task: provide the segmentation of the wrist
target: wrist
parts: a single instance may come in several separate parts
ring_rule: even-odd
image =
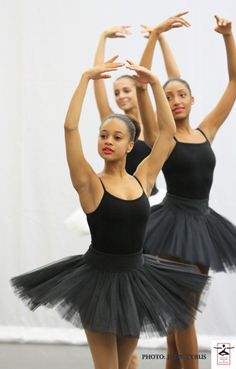
[[[225,33],[221,35],[225,38],[233,36],[233,34],[231,30],[229,33]]]
[[[154,78],[149,82],[151,86],[159,85],[158,86],[160,85],[158,78]]]
[[[162,32],[160,28],[158,27],[153,29],[153,33],[154,33],[156,38],[159,39],[162,37]]]
[[[91,79],[90,75],[89,70],[85,70],[82,74],[81,79],[87,81],[89,81]]]
[[[104,31],[103,31],[100,37],[100,39],[104,41],[108,36],[108,34],[106,30]]]
[[[137,91],[142,92],[143,92],[147,90],[147,84],[143,84],[141,85],[137,85],[136,87]]]

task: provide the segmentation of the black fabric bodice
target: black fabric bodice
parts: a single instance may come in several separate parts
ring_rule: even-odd
[[[215,165],[216,161],[214,153],[209,142],[203,132],[201,131],[207,140],[202,143],[184,143],[176,140],[176,144],[172,152],[163,167],[163,173],[166,181],[168,193],[186,198],[207,199],[209,195],[212,184]]]
[[[126,170],[129,174],[133,175],[136,170],[137,167],[140,163],[142,161],[150,154],[151,150],[147,144],[143,141],[141,140],[137,140],[134,145],[133,149],[132,150],[127,156],[126,166]],[[159,191],[158,190],[155,184],[152,190],[151,195],[151,196],[157,193]]]
[[[142,248],[145,230],[150,208],[148,199],[144,191],[139,198],[132,200],[123,200],[111,194],[104,189],[104,194],[98,207],[94,212],[87,214],[87,219],[91,234],[91,243],[93,248],[100,251],[113,254],[126,254],[139,252]]]

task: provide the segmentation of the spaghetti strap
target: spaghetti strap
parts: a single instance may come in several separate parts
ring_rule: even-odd
[[[98,177],[102,185],[104,192],[107,192],[104,184],[101,178],[99,177]]]
[[[143,191],[144,191],[143,187],[139,179],[134,175],[133,176],[137,181],[141,187]]]
[[[200,128],[196,128],[196,130],[200,131],[204,137],[205,137],[208,142],[209,142],[209,141],[206,135],[202,129]]]
[[[173,136],[174,140],[177,142],[179,142],[175,136]]]

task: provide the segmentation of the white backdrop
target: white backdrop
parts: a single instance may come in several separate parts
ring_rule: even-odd
[[[9,279],[15,275],[71,254],[79,253],[89,245],[89,238],[66,228],[64,221],[78,206],[78,198],[71,185],[65,157],[63,124],[69,101],[83,70],[91,65],[100,33],[107,27],[121,24],[132,25],[133,35],[126,40],[108,40],[107,47],[107,57],[118,53],[122,59],[131,58],[138,62],[146,41],[139,32],[141,22],[153,25],[182,10],[191,10],[187,18],[193,26],[189,29],[171,30],[166,36],[174,52],[184,78],[189,81],[196,99],[192,114],[192,121],[195,125],[214,105],[221,94],[227,81],[227,71],[224,47],[222,37],[214,32],[214,13],[233,19],[236,31],[236,0],[180,1],[170,0],[166,2],[154,0],[139,1],[75,0],[0,0],[0,120],[1,124],[0,147],[1,173],[0,190],[1,216],[0,231],[1,237],[0,282],[1,299],[0,308],[0,340],[33,340],[79,342],[84,342],[83,332],[62,321],[54,312],[42,308],[32,314],[14,295],[9,286]],[[218,211],[236,223],[236,154],[235,150],[236,132],[235,126],[236,112],[235,107],[214,143],[214,149],[217,156],[217,165],[211,197],[211,205]],[[217,274],[214,279],[208,298],[208,305],[197,321],[200,343],[207,348],[213,336],[236,336],[235,312],[236,308],[236,275]],[[87,94],[81,121],[86,156],[98,171],[101,167],[101,162],[96,155],[96,139],[99,120],[91,85]],[[158,46],[153,67],[164,83],[166,76]],[[109,90],[112,100],[112,81],[108,81]],[[161,175],[158,185],[163,188],[164,182]]]

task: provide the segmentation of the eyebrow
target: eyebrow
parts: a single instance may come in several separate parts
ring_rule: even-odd
[[[124,134],[124,132],[120,131],[116,131],[113,133],[117,133]],[[99,132],[108,132],[108,131],[104,129]]]
[[[124,86],[120,87],[122,88],[115,88],[114,91],[119,91],[121,89],[125,89],[126,88],[130,89],[131,87],[127,85]]]
[[[187,87],[186,89],[182,88],[182,89],[177,90],[177,92],[184,92],[188,91]],[[171,91],[166,91],[166,94],[170,93],[168,94],[173,94],[173,92]]]

